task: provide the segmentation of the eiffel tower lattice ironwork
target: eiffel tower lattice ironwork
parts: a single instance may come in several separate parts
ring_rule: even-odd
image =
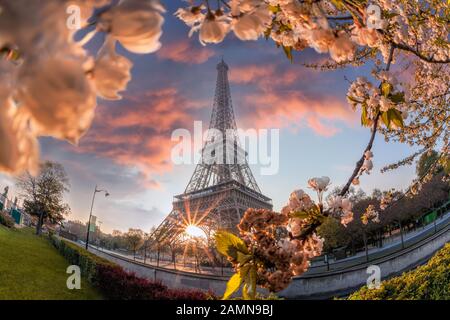
[[[213,109],[207,138],[202,151],[201,160],[197,165],[193,174],[183,194],[174,197],[173,210],[160,225],[153,234],[153,238],[159,243],[173,239],[183,232],[186,226],[192,224],[202,228],[208,236],[215,229],[224,229],[236,231],[236,227],[245,211],[249,208],[261,208],[272,209],[271,199],[262,194],[251,171],[246,158],[247,154],[240,146],[232,103],[228,78],[228,65],[222,60],[217,66],[217,78]]]

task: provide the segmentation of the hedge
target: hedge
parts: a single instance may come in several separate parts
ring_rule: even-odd
[[[0,211],[0,224],[5,226],[8,228],[14,228],[15,222],[13,218],[8,214],[6,212]]]
[[[71,264],[79,266],[82,273],[93,286],[97,288],[106,299],[115,300],[203,300],[216,298],[212,294],[197,290],[170,289],[159,281],[153,281],[138,277],[133,273],[128,272],[118,265],[107,260],[99,257],[74,244],[53,236],[50,238],[52,243],[58,250]]]
[[[365,286],[358,291],[352,294],[348,299],[353,300],[450,300],[450,243],[447,243],[444,248],[437,252],[434,256],[428,263],[413,270],[402,274],[402,275],[382,282],[380,289],[369,289]]]

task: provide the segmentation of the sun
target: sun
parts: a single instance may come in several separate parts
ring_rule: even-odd
[[[205,234],[203,230],[197,226],[195,225],[189,224],[185,229],[185,233],[191,237],[205,237]]]

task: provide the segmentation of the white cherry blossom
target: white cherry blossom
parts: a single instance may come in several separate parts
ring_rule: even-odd
[[[208,43],[221,43],[229,31],[230,27],[228,23],[224,19],[220,18],[216,18],[212,16],[205,18],[204,22],[199,27],[199,37],[200,43],[204,45]]]
[[[164,9],[157,0],[126,0],[115,2],[108,0],[63,0],[47,1],[5,0],[0,3],[0,78],[2,85],[0,92],[1,113],[0,140],[7,155],[0,155],[0,171],[16,174],[26,170],[33,171],[39,162],[37,138],[41,136],[50,136],[76,143],[89,128],[93,120],[97,97],[112,99],[120,99],[119,92],[125,89],[131,78],[130,71],[132,64],[129,60],[115,52],[110,44],[118,41],[127,49],[136,53],[144,53],[153,52],[160,47],[159,39],[161,35]],[[93,39],[96,33],[106,33],[107,43],[94,59],[95,55],[82,48]],[[76,23],[68,18],[69,6],[79,6],[81,17],[81,24],[76,26],[69,23]],[[77,41],[75,36],[79,31],[84,36],[82,40]]]
[[[135,53],[151,53],[156,51],[161,47],[160,38],[162,34],[162,26],[164,19],[161,14],[165,11],[158,0],[123,0],[119,4],[100,16],[98,26],[99,30],[109,33],[114,39],[118,41],[128,50]]]
[[[23,112],[29,113],[31,125],[38,135],[50,135],[54,137],[67,140],[76,144],[80,138],[89,128],[93,118],[96,104],[96,93],[92,81],[86,77],[85,70],[80,62],[80,57],[61,54],[57,57],[44,57],[32,64],[31,63],[22,69],[18,77],[18,86],[16,97]]]
[[[2,149],[0,153],[0,171],[18,174],[26,170],[33,172],[37,171],[37,164],[39,153],[37,140],[31,131],[28,124],[27,117],[21,114],[10,98],[6,100],[0,100],[0,145]]]
[[[116,41],[111,38],[107,40],[104,46],[98,56],[93,67],[92,74],[96,88],[99,96],[105,99],[114,100],[120,99],[121,97],[118,93],[126,89],[128,83],[131,79],[131,74],[132,62],[123,56],[117,54],[115,49]]]
[[[319,192],[321,192],[326,191],[328,186],[330,183],[330,178],[325,176],[321,176],[323,177],[317,177],[309,179],[308,182],[309,186],[315,190]]]

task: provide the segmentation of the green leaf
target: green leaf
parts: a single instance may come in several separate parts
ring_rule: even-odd
[[[361,123],[363,126],[367,126],[368,124],[367,111],[367,107],[366,103],[363,103],[362,106]]]
[[[240,273],[235,273],[229,280],[227,283],[226,290],[222,299],[225,300],[226,300],[234,293],[238,290],[242,283],[242,279]]]
[[[403,103],[405,101],[404,97],[404,93],[403,92],[400,92],[390,95],[389,99],[393,102],[397,104],[399,103]]]
[[[244,267],[246,268],[241,268],[240,273],[241,277],[243,280],[244,284],[242,292],[242,295],[245,300],[250,300],[255,299],[256,295],[256,286],[257,268],[256,264],[249,264]]]
[[[323,223],[325,221],[326,217],[324,215],[320,214],[319,213],[316,217],[315,215],[315,220],[320,221],[318,222]]]
[[[253,256],[249,254],[245,254],[239,251],[237,251],[237,261],[241,266],[245,264],[250,261],[253,257]]]
[[[443,158],[442,161],[443,162],[442,165],[443,168],[445,173],[448,174],[450,173],[450,160],[447,156],[446,158]]]
[[[290,24],[286,24],[280,23],[279,27],[279,31],[282,32],[288,32],[292,30],[292,26]],[[286,47],[289,48],[293,48],[291,47]]]
[[[223,255],[231,258],[237,261],[238,257],[238,252],[245,254],[249,254],[248,250],[243,240],[231,233],[223,230],[218,230],[215,235],[216,247],[218,251]]]
[[[248,289],[248,285],[245,283],[242,290],[242,296],[244,300],[250,300],[252,299],[250,295],[249,294]]]
[[[292,218],[294,218],[305,219],[309,217],[309,213],[306,211],[296,211],[291,213],[288,215]]]
[[[348,95],[347,98],[353,102],[358,103],[359,103],[361,102],[352,96]]]
[[[286,46],[282,46],[284,52],[287,58],[289,59],[292,64],[293,61],[292,48],[291,46],[287,47]]]
[[[331,1],[335,7],[339,10],[343,10],[345,7],[342,0],[331,0]]]
[[[383,17],[387,19],[391,19],[399,15],[398,13],[392,12],[383,12]]]
[[[383,112],[381,115],[382,120],[383,122],[386,126],[388,129],[390,126],[390,120],[388,116],[388,112]]]
[[[243,283],[247,285],[245,289],[247,290],[246,294],[248,294],[249,284],[249,279],[248,275],[251,268],[252,268],[252,264],[247,264],[245,265],[239,269],[240,276],[242,280]],[[244,291],[243,294],[244,296]]]
[[[387,82],[383,82],[381,85],[381,90],[384,97],[388,97],[388,96],[392,90],[392,86],[391,84]]]
[[[280,7],[277,5],[278,6],[269,5],[269,7],[268,5],[269,9],[272,13],[276,13],[280,11]]]
[[[239,270],[240,275],[243,280],[244,281],[247,276],[249,271],[252,266],[252,264],[247,264],[243,266],[242,266]]]
[[[256,296],[256,291],[257,273],[257,267],[256,265],[252,265],[252,267],[249,272],[249,281],[250,293],[249,291],[250,298],[254,300]]]
[[[390,122],[394,123],[396,126],[401,128],[404,126],[403,121],[403,119],[400,111],[392,108],[387,111]]]

